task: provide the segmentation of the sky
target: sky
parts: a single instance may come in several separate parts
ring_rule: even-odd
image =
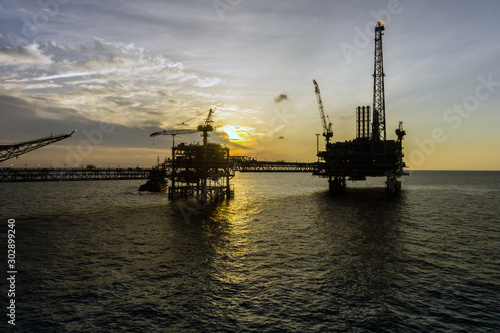
[[[252,156],[264,160],[316,161],[317,134],[323,131],[312,79],[319,83],[325,111],[333,123],[334,141],[352,140],[355,136],[355,110],[357,106],[372,105],[373,85],[373,29],[377,21],[384,20],[385,33],[383,37],[387,139],[396,139],[394,131],[402,120],[407,134],[404,143],[406,164],[413,170],[500,170],[500,42],[500,1],[361,0],[347,1],[305,0],[272,1],[264,0],[121,1],[115,0],[0,0],[0,144],[8,144],[76,131],[72,137],[14,159],[0,163],[0,167],[97,165],[106,166],[150,166],[170,155],[171,135],[150,138],[149,134],[163,129],[191,129],[204,121],[210,108],[215,108],[213,121],[216,127],[209,140],[229,146],[232,155]],[[175,142],[201,142],[200,133],[176,136]],[[321,136],[320,149],[325,147]]]

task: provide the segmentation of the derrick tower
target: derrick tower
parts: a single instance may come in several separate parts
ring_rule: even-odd
[[[379,21],[375,29],[375,43],[374,66],[374,71],[373,76],[374,80],[373,91],[373,124],[372,133],[374,141],[385,140],[386,138],[385,103],[384,80],[385,74],[383,68],[383,59],[382,38],[384,30],[383,21]]]

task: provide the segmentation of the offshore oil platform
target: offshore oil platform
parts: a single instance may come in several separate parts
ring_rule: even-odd
[[[151,171],[149,181],[145,185],[145,190],[160,190],[167,189],[169,199],[175,199],[193,196],[202,201],[232,198],[233,191],[230,185],[230,179],[235,175],[230,158],[230,149],[219,144],[208,142],[208,133],[214,131],[212,116],[215,110],[210,108],[206,121],[195,129],[177,129],[167,130],[151,133],[151,137],[162,135],[172,135],[172,158],[166,160],[155,169]],[[175,146],[175,135],[188,134],[202,132],[203,140],[203,145],[181,143]],[[168,186],[165,179],[171,180]],[[149,183],[151,187],[147,188]]]
[[[372,114],[369,106],[357,106],[356,111],[356,138],[350,141],[336,142],[331,143],[329,139],[333,137],[332,124],[325,116],[319,86],[315,80],[313,81],[323,127],[323,133],[326,143],[326,150],[317,152],[318,162],[314,174],[328,179],[330,191],[341,191],[345,189],[347,180],[355,181],[366,180],[366,177],[386,177],[386,189],[391,192],[397,192],[401,187],[401,183],[397,178],[408,174],[404,172],[403,151],[402,140],[406,133],[401,122],[396,130],[397,140],[387,140],[386,133],[385,101],[382,38],[384,31],[384,21],[379,21],[375,28],[375,42],[373,98]]]
[[[55,168],[32,169],[0,168],[0,182],[29,181],[96,180],[143,179],[148,178],[147,183],[141,186],[140,190],[168,192],[168,198],[174,199],[192,196],[202,201],[232,198],[234,193],[230,184],[236,170],[243,172],[309,172],[328,179],[330,191],[340,191],[346,189],[346,180],[357,181],[366,180],[367,177],[386,177],[386,189],[391,192],[397,192],[401,187],[400,177],[407,174],[404,169],[402,141],[406,133],[400,121],[396,132],[397,140],[387,140],[386,132],[385,101],[382,38],[385,28],[380,20],[375,27],[375,42],[373,98],[373,106],[357,106],[356,111],[356,138],[349,141],[330,142],[333,136],[332,123],[325,114],[318,83],[313,79],[326,144],[324,151],[317,151],[318,161],[312,163],[276,161],[260,161],[244,156],[230,156],[230,148],[214,143],[208,142],[209,133],[215,130],[212,118],[215,109],[210,109],[206,120],[194,129],[172,129],[151,133],[151,137],[162,135],[172,135],[172,156],[152,169],[132,168],[124,169],[98,169],[91,165],[80,169]],[[0,146],[0,162],[16,157],[31,151],[70,137],[73,133],[60,135],[25,142],[17,144]],[[203,144],[175,144],[175,135],[200,133],[203,137]]]

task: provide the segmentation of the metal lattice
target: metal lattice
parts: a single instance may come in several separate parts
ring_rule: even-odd
[[[34,140],[19,143],[10,145],[0,145],[0,162],[13,158],[32,151],[46,146],[53,143],[60,141],[69,137],[74,133],[74,131],[69,134],[62,134]]]
[[[385,74],[383,68],[383,61],[382,38],[384,30],[383,22],[379,22],[375,30],[375,41],[374,74],[373,73],[374,80],[373,103],[373,125],[372,134],[374,140],[386,140],[385,104],[384,81]]]

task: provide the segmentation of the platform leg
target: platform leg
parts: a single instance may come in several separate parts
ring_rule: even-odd
[[[386,190],[391,193],[395,193],[399,191],[401,188],[401,181],[398,180],[395,174],[389,173],[387,175],[386,186]]]
[[[329,178],[329,188],[331,192],[341,192],[345,190],[346,188],[346,184],[345,177],[339,176],[336,176]]]

